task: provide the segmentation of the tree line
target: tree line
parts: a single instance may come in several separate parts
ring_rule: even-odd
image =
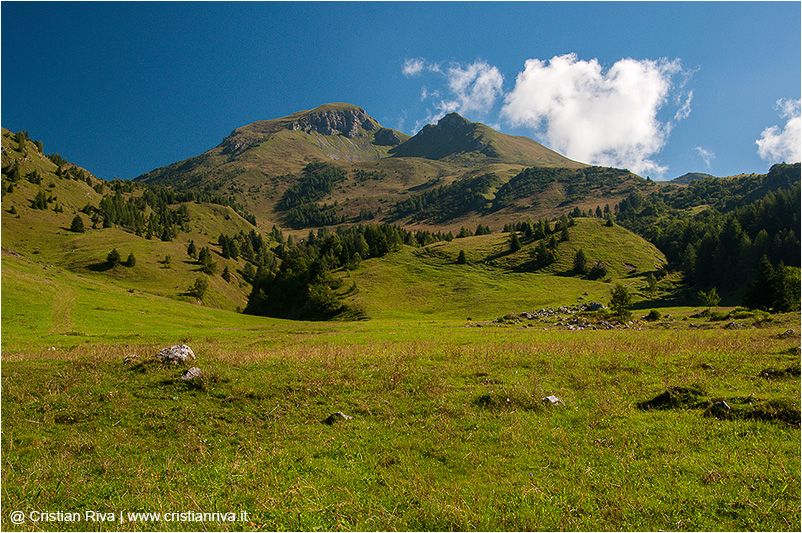
[[[667,257],[670,269],[682,271],[689,286],[701,290],[716,288],[719,293],[741,298],[743,304],[764,309],[786,310],[799,307],[799,286],[793,296],[783,289],[762,291],[761,298],[755,298],[755,288],[771,281],[778,287],[783,287],[797,279],[800,265],[800,163],[792,165],[778,164],[773,166],[767,175],[729,179],[711,178],[692,182],[688,189],[660,191],[645,197],[632,193],[616,206],[616,221],[639,234],[657,246]],[[680,210],[703,205],[711,206],[689,216]]]

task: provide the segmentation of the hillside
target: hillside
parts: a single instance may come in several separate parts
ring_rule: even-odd
[[[544,307],[567,305],[594,301],[609,302],[610,280],[622,281],[631,291],[637,300],[646,300],[646,275],[662,268],[666,263],[664,255],[648,242],[619,226],[605,227],[602,221],[590,218],[578,218],[569,230],[569,240],[558,243],[556,262],[540,267],[536,262],[537,239],[525,240],[521,250],[511,252],[509,245],[509,234],[503,233],[459,238],[449,242],[437,242],[421,248],[405,248],[392,256],[365,261],[360,269],[345,275],[343,289],[355,282],[358,292],[347,296],[347,301],[363,309],[369,317],[407,319],[420,315],[461,319],[487,320],[511,312],[533,311]],[[609,272],[598,280],[573,272],[574,257],[581,248],[591,262],[602,262]],[[458,260],[460,252],[465,252],[466,264],[460,264]],[[667,290],[670,286],[667,280],[662,286]]]
[[[200,277],[208,279],[209,287],[202,300],[205,305],[231,310],[244,306],[250,288],[244,278],[245,261],[222,258],[217,240],[220,234],[248,233],[255,228],[230,206],[206,202],[188,201],[164,202],[152,191],[127,184],[98,180],[79,167],[67,163],[57,166],[30,139],[23,151],[11,132],[3,130],[3,161],[2,236],[3,262],[12,257],[50,269],[67,270],[98,281],[131,290],[195,303],[199,299],[189,293],[189,287]],[[200,262],[186,254],[190,240],[198,249],[209,247],[216,265],[214,276],[202,274]],[[132,253],[136,262],[131,266],[107,264],[107,256],[114,248],[120,253],[123,264]],[[112,223],[107,217],[129,215],[131,211],[138,215],[137,219]],[[75,231],[71,228],[76,217],[82,222],[84,231]],[[227,266],[231,276],[230,282],[223,280],[221,274]],[[161,225],[159,220],[172,221]]]
[[[458,230],[462,225],[482,223],[500,227],[519,218],[522,210],[535,217],[558,216],[577,207],[585,210],[618,202],[634,188],[647,192],[657,186],[624,170],[607,169],[603,172],[616,175],[615,183],[595,183],[604,187],[584,187],[588,174],[582,169],[593,168],[566,158],[528,138],[503,134],[485,125],[468,121],[454,112],[434,124],[425,126],[414,138],[384,127],[360,108],[347,104],[326,104],[315,109],[238,128],[218,146],[199,156],[144,174],[136,181],[167,186],[178,191],[199,191],[230,196],[256,216],[263,230],[277,225],[293,231],[343,224],[390,222],[425,230]],[[563,169],[545,186],[515,194],[516,203],[491,204],[497,192],[526,168]],[[431,203],[432,195],[444,193],[460,204],[449,216],[422,216],[408,204]],[[319,184],[322,165],[337,179],[324,184],[290,208],[285,201],[288,194],[297,196],[298,189],[310,190],[307,182]],[[477,193],[473,180],[488,174],[494,177]],[[584,188],[581,199],[574,189]]]

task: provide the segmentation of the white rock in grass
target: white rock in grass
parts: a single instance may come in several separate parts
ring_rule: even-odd
[[[181,377],[182,380],[187,381],[192,381],[202,375],[201,369],[197,367],[192,367],[185,372]]]
[[[189,359],[196,359],[195,354],[189,346],[181,344],[183,345],[175,345],[169,348],[164,348],[155,356],[160,362],[184,363]]]
[[[544,397],[541,402],[545,405],[560,405],[565,406],[565,404],[563,400],[558,397],[553,395],[548,395],[550,396]]]

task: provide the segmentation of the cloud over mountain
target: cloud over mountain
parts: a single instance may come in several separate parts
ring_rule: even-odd
[[[799,162],[802,158],[802,117],[800,111],[802,100],[781,99],[776,102],[776,107],[780,112],[781,118],[787,119],[785,126],[781,129],[776,125],[765,128],[761,134],[761,138],[755,141],[758,146],[758,154],[762,159],[772,162],[784,161],[791,162]]]
[[[532,59],[526,61],[524,71],[518,74],[514,88],[506,97],[501,113],[511,124],[528,126],[536,131],[551,147],[573,159],[594,164],[626,167],[639,174],[664,174],[667,169],[651,159],[665,147],[672,125],[689,115],[692,93],[675,97],[678,108],[672,120],[661,123],[657,114],[669,101],[669,95],[684,83],[674,79],[680,74],[686,81],[689,74],[683,70],[680,61],[621,59],[606,70],[595,60],[579,60],[575,54],[566,54],[547,61]]]
[[[435,90],[425,86],[421,91],[421,100],[430,102],[425,117],[416,123],[416,129],[438,120],[448,113],[455,112],[471,117],[482,118],[493,112],[499,101],[503,102],[498,116],[512,126],[530,127],[542,142],[573,159],[597,165],[625,167],[639,174],[661,176],[668,170],[653,159],[664,147],[673,126],[690,114],[693,91],[685,91],[684,86],[692,73],[684,69],[679,60],[651,60],[621,59],[605,70],[597,59],[581,60],[573,53],[554,57],[550,60],[528,59],[523,71],[518,73],[514,88],[506,94],[503,88],[504,77],[498,68],[480,59],[465,66],[453,62],[448,68],[422,58],[406,59],[402,71],[406,77],[414,77],[436,72],[440,85]],[[657,113],[665,108],[674,112],[661,121]]]
[[[503,96],[503,77],[498,68],[480,59],[465,66],[458,63],[451,63],[446,69],[437,63],[431,62],[421,58],[405,59],[401,72],[408,78],[430,73],[438,74],[439,82],[444,84],[443,88],[431,90],[425,85],[421,90],[421,101],[429,100],[431,107],[427,111],[426,116],[415,124],[416,131],[426,124],[435,122],[449,113],[454,112],[475,116],[483,116],[490,112],[499,98]]]

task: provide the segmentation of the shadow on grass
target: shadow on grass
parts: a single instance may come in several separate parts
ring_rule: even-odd
[[[104,262],[97,263],[91,264],[86,266],[86,269],[95,272],[105,272],[113,269],[115,265],[109,263],[104,261]]]

